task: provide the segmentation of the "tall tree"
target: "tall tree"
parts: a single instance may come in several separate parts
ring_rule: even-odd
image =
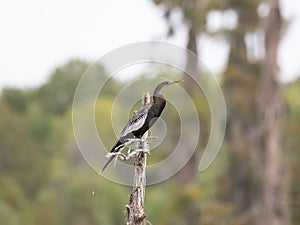
[[[183,22],[187,28],[187,37],[186,48],[194,54],[198,56],[198,39],[205,27],[206,17],[206,11],[209,6],[206,1],[192,0],[153,0],[155,4],[162,5],[165,13],[165,18],[168,22],[169,28],[168,36],[172,36],[175,32],[176,28],[173,24],[172,18],[172,14],[180,12],[182,16]],[[200,155],[200,151],[196,150],[192,156],[189,161],[179,172],[176,177],[179,182],[184,185],[189,185],[195,182],[198,171],[198,167]],[[197,58],[193,57],[189,54],[186,55],[185,71],[189,71],[191,74],[184,73],[183,75],[185,80],[184,85],[185,89],[189,94],[192,97],[196,98],[195,93],[201,91],[191,76],[199,73],[198,63]],[[201,132],[202,136],[199,140],[205,140],[202,142],[205,142],[206,126],[208,126],[206,122],[203,122],[201,127],[204,132]],[[187,147],[190,143],[186,143]]]
[[[257,224],[261,224],[281,225],[288,224],[287,210],[286,187],[287,182],[283,165],[281,138],[282,134],[282,125],[284,118],[284,107],[280,81],[278,79],[278,74],[277,53],[282,34],[283,22],[279,4],[279,0],[268,0],[267,3],[270,7],[270,11],[266,18],[266,24],[264,28],[265,36],[265,57],[262,64],[260,85],[257,91],[258,97],[258,110],[260,122],[260,147],[262,152],[263,166],[263,174],[262,172],[263,179],[262,200],[261,209],[257,219]]]
[[[229,10],[234,11],[237,17],[237,24],[234,29],[222,33],[230,46],[230,51],[228,65],[224,78],[224,91],[226,95],[229,115],[228,122],[227,143],[230,151],[230,161],[227,179],[229,186],[228,197],[232,200],[235,213],[245,224],[287,224],[287,211],[285,203],[285,190],[286,182],[281,179],[284,173],[282,158],[281,135],[281,126],[284,119],[284,106],[281,91],[281,85],[278,79],[277,52],[281,37],[283,20],[281,16],[278,0],[269,0],[265,1],[257,0],[252,1],[246,0],[241,0],[212,1],[203,8],[203,1],[182,1],[168,0],[166,1],[154,1],[158,3],[163,3],[166,10],[166,18],[170,18],[170,10],[179,8],[182,13],[184,21],[189,29],[187,48],[197,54],[197,38],[201,32],[205,32],[205,19],[210,9],[222,11]],[[259,16],[257,12],[258,8],[262,3],[265,9],[269,9],[268,15],[264,17]],[[188,58],[186,66],[190,68],[197,64]],[[255,58],[251,55],[255,50],[259,50],[260,56]],[[193,169],[190,165],[188,172],[183,174],[192,174]],[[259,44],[253,42],[249,36],[255,37]],[[194,177],[190,175],[186,177]]]
[[[270,0],[262,3],[271,10],[265,18],[259,18],[256,12],[260,2],[256,1],[237,2],[233,0],[229,5],[235,9],[239,17],[237,28],[230,35],[230,41],[231,49],[228,68],[225,74],[224,90],[228,100],[228,112],[229,110],[227,141],[231,150],[231,167],[227,174],[231,180],[229,196],[233,201],[235,211],[245,224],[266,224],[275,225],[288,223],[287,210],[285,203],[286,182],[283,178],[284,173],[281,142],[281,126],[284,118],[281,85],[278,79],[277,53],[282,33],[282,26],[283,20],[281,16],[278,0]],[[247,35],[251,32],[257,32],[258,30],[262,31],[265,37],[258,47],[263,48],[265,53],[262,60],[254,61],[248,58],[250,49],[245,40]],[[265,25],[261,29],[261,20]]]

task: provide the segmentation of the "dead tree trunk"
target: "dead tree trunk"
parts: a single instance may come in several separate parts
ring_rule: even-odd
[[[132,192],[129,199],[129,205],[126,205],[127,209],[128,217],[127,225],[146,225],[146,219],[145,221],[146,215],[144,209],[145,188],[146,186],[146,166],[147,154],[146,152],[148,147],[147,144],[146,139],[148,136],[148,132],[146,132],[143,137],[143,142],[141,140],[140,147],[143,151],[138,154],[134,162],[134,174]],[[145,93],[142,100],[142,105],[146,105],[146,104],[150,103],[150,97],[149,93]]]

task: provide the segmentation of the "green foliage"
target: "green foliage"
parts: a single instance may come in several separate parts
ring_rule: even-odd
[[[71,110],[74,93],[77,85],[88,64],[77,60],[73,60],[55,70],[47,83],[35,89],[30,90],[4,89],[0,99],[0,151],[0,224],[25,225],[44,224],[49,225],[70,224],[87,225],[100,224],[121,224],[124,220],[123,212],[129,190],[116,186],[112,188],[110,183],[95,175],[86,165],[76,146],[72,131],[72,114]],[[101,93],[104,97],[96,107],[97,123],[99,127],[99,132],[104,136],[106,146],[111,145],[115,139],[114,133],[111,127],[109,115],[112,102],[112,96],[119,91],[118,83],[112,79],[108,79]],[[102,65],[98,65],[94,67],[92,80],[105,75]],[[95,197],[91,194],[93,189],[96,193]],[[108,117],[104,121],[99,118]]]
[[[38,190],[45,179],[46,167],[47,166],[46,162],[38,148],[36,142],[31,137],[27,128],[27,121],[9,109],[5,104],[0,102],[0,113],[1,117],[0,130],[0,147],[1,151],[0,160],[0,178],[8,176],[14,178],[17,182],[25,191],[28,196],[32,196]]]
[[[259,73],[258,68],[253,67],[251,68],[245,68],[240,65],[230,65],[226,72],[226,78],[223,83],[223,90],[226,97],[227,107],[230,112],[233,116],[233,117],[238,116],[242,118],[250,118],[254,116],[255,108],[255,96],[257,85],[258,79],[259,79],[258,75]]]
[[[97,101],[95,109],[95,117],[97,129],[100,137],[107,149],[108,149],[114,144],[110,141],[112,141],[113,137],[117,138],[112,127],[111,120],[112,111],[113,99],[111,98],[106,97],[102,97]],[[118,107],[117,112],[122,112],[122,106],[116,106],[114,107]]]
[[[2,92],[2,97],[3,99],[7,104],[10,107],[15,111],[19,113],[25,113],[26,109],[27,109],[27,105],[30,100],[28,93],[22,90],[13,88],[5,88]]]
[[[88,63],[78,61],[73,61],[58,68],[46,84],[36,89],[31,90],[5,89],[0,98],[0,224],[11,225],[33,225],[37,224],[54,225],[107,225],[124,224],[124,212],[130,192],[130,188],[109,182],[96,174],[87,166],[76,146],[72,129],[72,98],[77,84]],[[243,219],[235,216],[233,206],[224,193],[230,189],[230,184],[234,179],[234,171],[228,171],[229,166],[229,146],[224,145],[222,151],[209,169],[198,176],[194,184],[184,187],[178,184],[175,179],[146,188],[146,206],[147,219],[153,224],[173,225],[194,224],[210,225],[225,224],[241,225],[246,223]],[[110,148],[116,138],[114,129],[121,130],[129,115],[140,106],[140,101],[133,104],[130,110],[127,105],[121,104],[116,105],[114,101],[120,86],[115,80],[109,79],[95,106],[96,125],[105,147]],[[299,80],[285,87],[286,98],[289,108],[288,121],[285,132],[286,151],[284,156],[291,172],[291,178],[290,199],[296,199],[300,195],[299,170],[299,137],[300,129]],[[249,96],[253,95],[257,79],[256,71],[246,73],[241,67],[229,67],[228,79],[224,83],[224,92],[230,92],[233,99],[227,99],[228,106],[237,110],[237,117],[246,116],[251,117],[251,107],[255,107]],[[202,135],[204,140],[208,138],[210,123],[210,111],[205,96],[199,93],[193,97],[200,118]],[[173,132],[172,136],[167,136],[165,141],[149,158],[149,165],[167,156],[169,147],[177,134]],[[168,105],[162,116],[168,126],[168,130],[175,130],[178,125],[178,115],[172,105]],[[299,220],[299,204],[296,200],[291,202],[292,218],[295,225]],[[157,80],[149,78],[149,83],[142,83],[135,84],[138,93],[142,94],[144,90],[148,90],[150,83],[156,84]],[[113,111],[127,113],[119,113],[113,118],[115,123],[121,127],[113,127],[111,123],[111,116]],[[176,92],[171,88],[165,91],[166,96],[178,97]],[[105,76],[103,68],[99,65],[94,74]],[[248,146],[242,145],[239,157],[249,157],[243,148]],[[81,108],[84,112],[86,102],[82,102]],[[232,174],[223,175],[225,171]],[[241,72],[245,76],[238,76]]]
[[[82,61],[74,60],[61,67],[57,68],[51,76],[48,82],[42,86],[38,89],[35,95],[36,100],[37,100],[46,113],[62,114],[70,107],[73,101],[73,97],[78,83],[82,75],[87,68],[88,64]]]
[[[44,112],[40,105],[36,104],[38,103],[33,103],[28,106],[28,110],[27,114],[28,118],[28,125],[29,131],[37,142],[41,145],[45,142],[51,131],[51,122],[49,118]]]
[[[28,201],[24,195],[23,191],[13,177],[8,177],[2,176],[1,178],[0,185],[1,189],[0,194],[0,202],[5,202],[8,207],[16,212],[20,212],[25,210],[26,206],[28,203]]]
[[[1,224],[10,225],[20,225],[25,224],[22,221],[21,216],[6,204],[0,201],[0,222]]]

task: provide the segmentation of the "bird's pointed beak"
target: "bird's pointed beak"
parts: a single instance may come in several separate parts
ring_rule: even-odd
[[[173,82],[175,83],[179,83],[185,80],[183,79],[179,80]]]
[[[170,83],[170,85],[179,83],[185,80],[183,79],[179,80],[178,80]]]

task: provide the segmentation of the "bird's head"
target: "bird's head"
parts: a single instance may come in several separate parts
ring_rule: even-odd
[[[176,81],[165,81],[157,85],[154,91],[154,92],[153,96],[156,97],[162,96],[161,94],[160,96],[160,92],[164,87],[168,87],[169,86],[180,82],[184,80],[178,80]]]

